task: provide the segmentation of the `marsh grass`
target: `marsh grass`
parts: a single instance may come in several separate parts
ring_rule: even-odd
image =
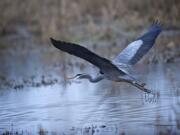
[[[16,48],[20,47],[26,48],[31,47],[33,43],[35,50],[39,45],[50,44],[49,37],[54,37],[54,38],[82,44],[89,44],[88,48],[92,46],[95,51],[95,49],[102,54],[109,54],[109,57],[113,57],[113,55],[118,54],[126,45],[132,41],[146,28],[156,19],[160,20],[164,24],[164,28],[180,28],[180,1],[178,0],[139,0],[73,0],[12,0],[1,0],[0,5],[0,50],[6,50],[10,48]],[[157,63],[157,61],[174,62],[175,58],[179,57],[179,34],[176,36],[172,35],[168,37],[161,34],[156,43],[155,49],[151,51],[145,59],[150,58],[144,63]],[[19,37],[17,30],[23,26],[26,32],[33,36],[32,37],[33,42],[27,38],[22,42],[23,33],[22,31]],[[10,37],[10,35],[16,36],[20,41],[16,39],[10,40],[8,38],[4,40],[3,37]],[[101,42],[105,43],[106,47],[103,50]]]
[[[159,19],[166,25],[171,25],[175,26],[179,25],[180,19],[180,0],[145,0],[147,1],[141,0],[103,0],[46,0],[12,0],[1,0],[0,5],[0,19],[1,17],[0,26],[0,35],[6,34],[13,31],[16,25],[25,24],[28,26],[29,30],[39,37],[39,39],[46,40],[51,36],[66,38],[71,37],[76,34],[76,31],[72,31],[73,27],[78,25],[85,24],[85,34],[89,34],[95,34],[99,32],[105,32],[109,30],[110,26],[116,21],[120,23],[124,28],[128,30],[141,28],[142,26],[146,25],[151,22],[155,19]],[[98,25],[103,23],[104,24],[103,28],[99,29]]]
[[[125,135],[129,133],[126,133],[126,130],[117,128],[119,131],[117,133],[111,132],[110,132],[109,128],[106,132],[106,127],[107,126],[103,125],[105,127],[93,127],[94,125],[91,127],[86,127],[81,129],[77,128],[77,129],[73,127],[74,128],[70,129],[70,132],[69,130],[70,135],[87,135],[100,134],[102,130],[102,134],[103,133],[114,135],[118,134],[121,135]],[[33,133],[26,131],[7,131],[7,130],[1,133],[3,134],[0,135],[32,135],[30,134],[37,135],[68,135],[68,133],[60,132],[52,132],[45,130],[47,129],[41,128],[40,128],[37,133]],[[175,134],[173,135],[178,135],[178,131],[176,132],[177,131],[172,131],[172,129],[167,127],[161,127],[161,125],[156,125],[156,129],[157,131],[153,134],[160,135],[170,135]],[[77,131],[82,131],[80,132]]]

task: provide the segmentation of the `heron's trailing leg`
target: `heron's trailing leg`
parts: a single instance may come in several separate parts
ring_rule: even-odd
[[[103,75],[99,75],[93,78],[93,77],[88,74],[78,74],[73,77],[67,79],[88,79],[90,82],[95,83],[100,81],[105,78],[104,77]]]
[[[144,83],[140,84],[136,81],[132,80],[134,81],[129,81],[129,83],[130,83],[134,86],[145,92],[150,93],[152,93],[152,91],[144,87],[146,84]]]

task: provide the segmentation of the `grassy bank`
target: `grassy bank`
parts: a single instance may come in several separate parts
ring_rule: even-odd
[[[154,19],[158,19],[162,21],[165,26],[178,27],[180,20],[180,0],[145,0],[110,0],[112,1],[106,0],[50,0],[13,0],[1,0],[0,5],[0,19],[1,17],[0,26],[0,34],[2,35],[7,34],[14,31],[17,25],[23,24],[28,26],[29,30],[41,39],[46,40],[50,36],[55,36],[63,38],[66,38],[74,34],[72,30],[74,26],[81,24],[85,24],[87,28],[85,34],[100,32],[104,32],[104,29],[108,29],[112,23],[117,22],[121,24],[123,28],[130,30],[143,27],[151,23]],[[97,28],[99,23],[103,23],[104,27],[100,29]]]
[[[23,46],[27,41],[30,45],[30,38],[34,38],[36,42],[43,42],[43,44],[49,44],[49,37],[54,37],[58,39],[70,41],[79,43],[88,42],[90,46],[94,46],[93,48],[100,52],[99,54],[109,54],[116,55],[129,43],[133,40],[156,19],[160,20],[164,25],[165,30],[158,39],[154,50],[150,54],[151,58],[145,63],[152,62],[156,63],[160,61],[167,62],[172,62],[176,61],[175,59],[180,57],[179,51],[180,23],[180,1],[178,0],[139,0],[90,0],[30,0],[1,0],[0,5],[0,19],[1,17],[0,25],[0,50],[5,49],[17,47],[20,45]],[[107,46],[107,50],[103,49],[104,52],[101,52],[101,42],[105,43]],[[26,39],[22,42],[18,35]],[[11,40],[12,38],[5,38],[3,37],[16,37]],[[10,46],[11,43],[16,44]],[[36,47],[42,43],[35,45]]]

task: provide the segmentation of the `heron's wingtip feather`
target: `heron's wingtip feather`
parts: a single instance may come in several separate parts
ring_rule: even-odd
[[[51,42],[54,40],[51,36],[50,38],[49,38]]]
[[[62,41],[56,40],[53,38],[51,37],[49,38],[53,46],[57,48],[58,49],[62,49],[63,47],[62,48],[63,42]]]
[[[159,19],[157,19],[153,21],[152,26],[154,25],[158,26],[162,28],[163,24],[162,23]]]
[[[155,31],[159,31],[159,34],[163,29],[163,25],[159,20],[155,20],[152,24],[149,29],[149,30],[153,31],[151,30]]]
[[[57,41],[51,37],[49,38],[52,44],[53,44],[54,46]]]

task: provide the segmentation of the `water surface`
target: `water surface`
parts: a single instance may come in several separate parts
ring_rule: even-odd
[[[121,133],[132,134],[141,134],[146,132],[147,134],[168,133],[180,133],[180,88],[179,65],[170,64],[146,65],[138,65],[134,68],[137,70],[136,75],[142,81],[147,83],[147,87],[152,89],[160,93],[159,98],[154,98],[145,94],[136,88],[125,83],[118,83],[105,80],[95,84],[90,83],[84,79],[79,82],[66,81],[65,77],[78,73],[85,72],[95,75],[98,70],[91,65],[79,60],[77,58],[56,52],[54,54],[54,50],[45,50],[39,49],[31,51],[31,53],[17,49],[17,51],[1,52],[1,59],[3,64],[0,67],[1,71],[0,110],[0,133],[6,130],[22,131],[21,130],[31,133],[37,133],[40,127],[49,132],[80,134],[101,134],[103,135],[108,134],[117,135]]]

